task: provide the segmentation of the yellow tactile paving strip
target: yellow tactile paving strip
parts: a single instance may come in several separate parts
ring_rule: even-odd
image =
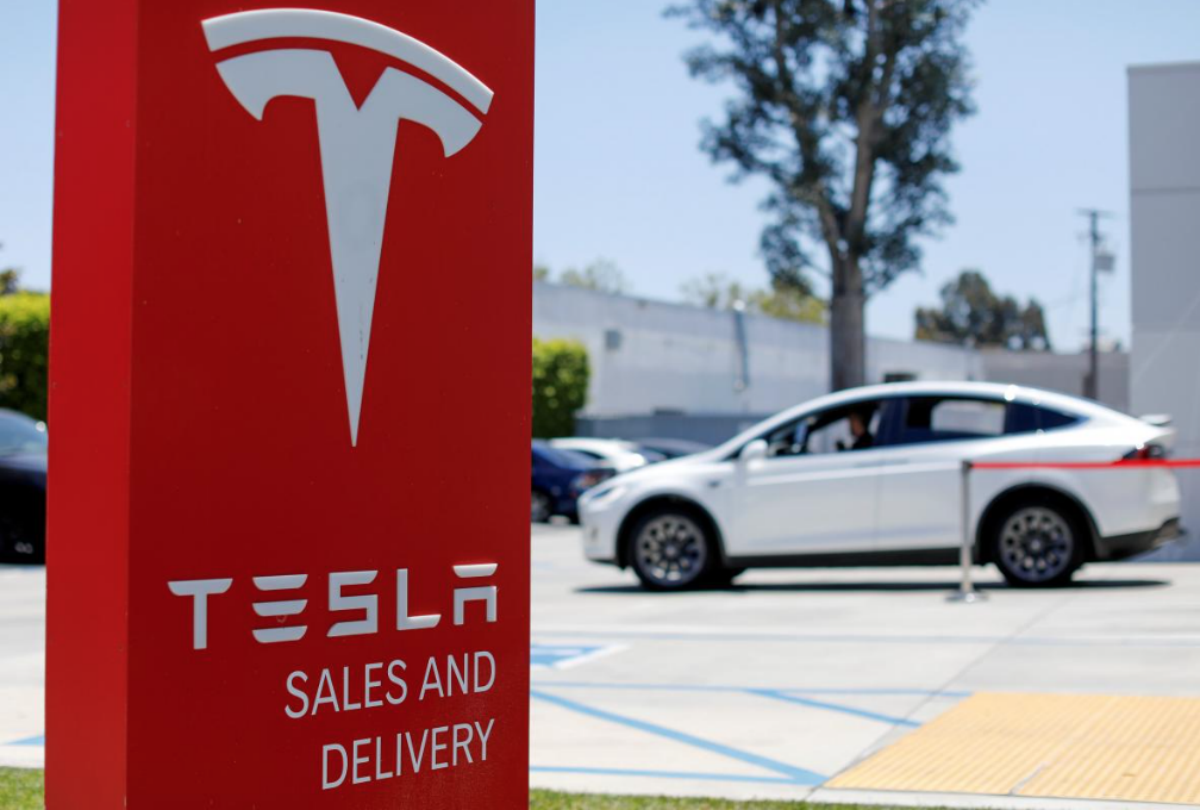
[[[981,693],[968,698],[938,718],[826,783],[828,788],[969,793],[1173,803],[1200,805],[1200,698]]]

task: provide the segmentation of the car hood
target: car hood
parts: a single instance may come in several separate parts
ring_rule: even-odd
[[[0,455],[0,468],[17,471],[41,473],[45,475],[47,468],[47,455],[43,453],[17,453],[9,455]]]
[[[701,454],[663,461],[654,464],[644,465],[622,473],[611,480],[623,483],[635,483],[659,478],[665,476],[669,477],[681,469],[691,467],[700,462],[708,461],[707,454]]]

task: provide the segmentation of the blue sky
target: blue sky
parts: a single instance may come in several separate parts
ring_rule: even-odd
[[[926,241],[924,271],[901,279],[870,303],[867,328],[876,335],[911,336],[913,307],[935,301],[939,287],[964,267],[980,267],[1002,292],[1037,297],[1047,306],[1052,338],[1060,349],[1079,348],[1087,326],[1087,251],[1077,207],[1093,205],[1118,215],[1104,225],[1118,258],[1116,273],[1102,280],[1102,322],[1107,335],[1129,341],[1128,185],[1125,68],[1131,64],[1200,59],[1200,4],[1191,0],[993,0],[978,11],[967,36],[975,64],[977,115],[956,130],[953,143],[964,170],[947,183],[957,221],[940,239]],[[687,280],[712,271],[755,285],[767,280],[756,246],[763,221],[756,207],[764,192],[762,184],[729,185],[725,167],[713,166],[698,149],[700,119],[719,113],[723,91],[689,79],[680,56],[698,38],[678,21],[662,19],[659,0],[539,0],[534,258],[556,270],[605,257],[619,264],[637,295],[672,299]],[[55,6],[50,0],[3,0],[0,11],[0,264],[21,266],[30,286],[49,287]]]

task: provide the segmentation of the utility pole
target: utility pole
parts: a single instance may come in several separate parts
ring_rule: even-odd
[[[1103,271],[1111,271],[1113,267],[1113,256],[1109,253],[1101,251],[1102,238],[1099,229],[1099,219],[1103,217],[1112,217],[1111,213],[1095,209],[1080,209],[1079,213],[1089,219],[1089,235],[1091,255],[1090,280],[1090,321],[1089,368],[1084,387],[1084,396],[1098,400],[1098,272]]]

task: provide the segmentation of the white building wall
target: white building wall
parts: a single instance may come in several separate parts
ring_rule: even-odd
[[[1046,389],[1083,397],[1089,365],[1088,353],[1060,354],[1045,352],[1017,352],[998,350],[984,350],[982,354],[985,380]],[[1127,352],[1104,352],[1099,355],[1099,381],[1098,400],[1108,406],[1127,413],[1131,410],[1129,391],[1130,358]]]
[[[737,334],[737,316],[732,312],[604,294],[582,289],[539,282],[534,285],[533,334],[540,338],[566,337],[579,340],[587,346],[593,373],[586,415],[606,417],[646,414],[667,410],[689,414],[766,415],[827,392],[829,380],[827,328],[752,315],[743,316],[745,335],[745,372]],[[982,365],[978,352],[938,344],[871,339],[868,345],[868,373],[870,382],[882,382],[888,373],[909,373],[917,379],[982,379]]]
[[[1129,78],[1132,260],[1132,361],[1130,389],[1134,413],[1170,413],[1179,432],[1175,455],[1193,457],[1200,453],[1200,139],[1200,63],[1130,68]],[[1200,474],[1185,470],[1179,475],[1184,491],[1184,523],[1195,536],[1200,530]],[[1177,556],[1200,560],[1200,543],[1195,538],[1186,548],[1174,550]]]

